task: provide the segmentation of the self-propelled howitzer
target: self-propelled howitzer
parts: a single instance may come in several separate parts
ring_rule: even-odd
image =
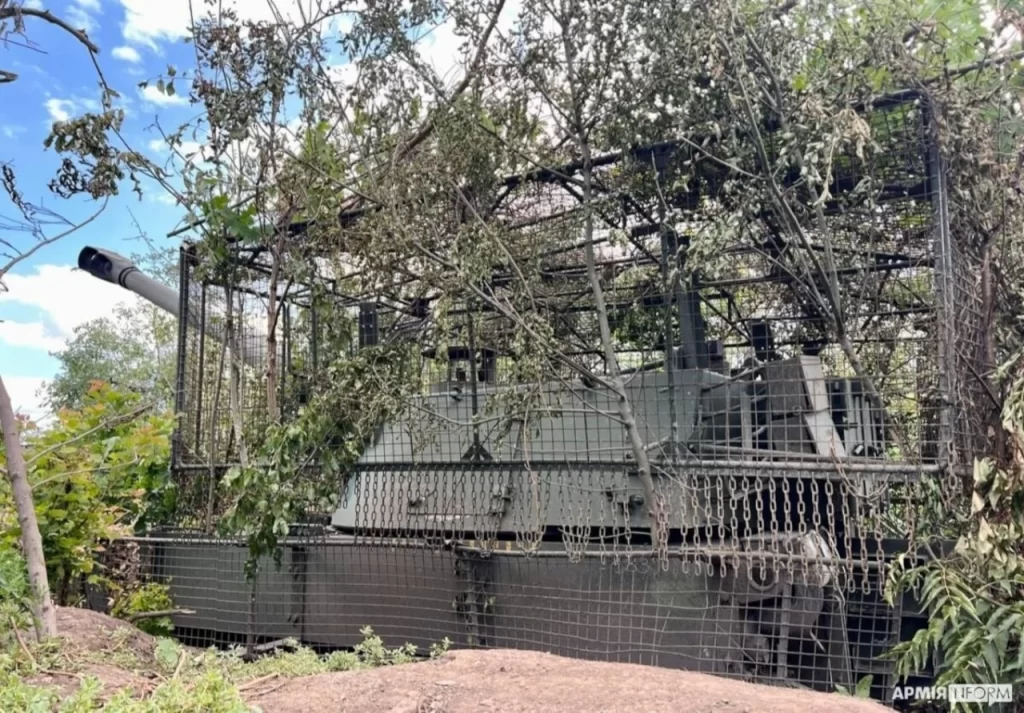
[[[689,342],[664,369],[628,374],[626,389],[661,492],[671,504],[669,530],[674,547],[692,541],[714,553],[715,567],[722,566],[731,547],[745,552],[723,576],[677,573],[667,581],[653,569],[646,589],[658,606],[685,609],[693,604],[679,591],[700,588],[714,622],[710,638],[679,621],[665,629],[664,636],[684,667],[700,665],[702,647],[735,648],[733,659],[779,663],[778,637],[812,636],[833,594],[837,573],[825,563],[838,556],[835,535],[842,532],[843,500],[812,483],[814,463],[877,447],[881,437],[854,380],[826,380],[818,357],[804,355],[766,361],[735,373],[715,362],[718,344]],[[449,348],[447,378],[436,381],[375,435],[345,482],[340,504],[330,519],[328,537],[442,544],[472,559],[471,569],[456,569],[451,586],[457,589],[470,571],[469,591],[509,588],[529,581],[542,589],[580,587],[601,575],[600,550],[644,545],[652,526],[625,429],[613,414],[617,396],[606,387],[577,379],[532,386],[551,407],[533,421],[533,436],[481,427],[481,421],[509,421],[500,395],[525,386],[500,384],[492,357],[467,345]],[[114,252],[88,247],[80,255],[79,266],[98,278],[125,288],[187,323],[187,329],[224,343],[224,319],[194,306]],[[490,612],[476,593],[453,604],[457,621],[475,642],[513,637],[516,624]],[[163,545],[162,552],[175,583],[176,603],[202,611],[204,581],[190,571],[188,546]],[[475,560],[479,548],[525,541],[543,558],[574,550],[586,563],[536,569],[524,561]],[[307,598],[329,597],[336,559],[313,552],[304,567],[325,569],[305,582]],[[348,645],[347,634],[336,634],[333,620],[316,623],[308,613],[303,625],[310,639],[325,645]],[[785,573],[751,559],[758,551],[809,563]],[[361,315],[362,346],[371,346],[378,339],[373,308],[366,307]],[[843,643],[836,641],[832,664],[845,682],[852,676]],[[259,375],[266,366],[256,339],[240,356]],[[759,460],[765,461],[757,477],[721,477],[715,474],[736,466],[741,474]],[[425,431],[424,413],[441,425],[420,444],[413,434]],[[542,606],[542,600],[509,598],[505,605]],[[639,618],[639,601],[614,616]],[[479,617],[491,618],[491,634],[482,634]],[[698,323],[681,334],[703,335]],[[818,524],[834,536],[819,534]]]

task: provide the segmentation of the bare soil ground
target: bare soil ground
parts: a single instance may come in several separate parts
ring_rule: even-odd
[[[313,710],[334,713],[587,713],[611,712],[732,713],[880,713],[891,710],[877,703],[839,695],[757,685],[701,674],[635,665],[579,661],[542,653],[506,650],[474,651],[453,651],[431,661],[367,670],[252,682],[241,687],[246,701],[267,713],[306,713]],[[94,612],[75,609],[59,609],[58,618],[62,638],[92,662],[76,674],[54,672],[35,677],[34,683],[74,688],[84,672],[98,677],[108,693],[129,685],[143,695],[155,684],[145,670],[126,670],[118,666],[118,655],[130,651],[143,668],[153,662],[156,640],[125,623]]]
[[[58,607],[57,618],[59,637],[63,639],[66,655],[79,663],[77,671],[49,670],[31,677],[28,681],[34,685],[55,687],[64,695],[68,695],[78,688],[81,680],[86,676],[93,676],[101,682],[103,690],[101,698],[105,699],[123,688],[131,688],[138,697],[147,694],[156,683],[157,676],[146,671],[155,666],[154,656],[156,639],[125,622],[100,613],[82,609]],[[119,661],[130,659],[138,663],[131,669],[118,665]]]
[[[575,712],[768,713],[881,713],[890,709],[873,702],[809,691],[762,686],[700,674],[635,665],[579,661],[541,653],[506,650],[478,651],[452,651],[433,661],[371,670],[319,675],[291,680],[265,694],[251,693],[247,699],[267,713],[303,713],[314,710],[349,713],[562,713]]]

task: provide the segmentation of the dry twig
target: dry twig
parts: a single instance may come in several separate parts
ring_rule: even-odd
[[[126,620],[132,624],[138,621],[175,615],[193,615],[197,612],[187,609],[168,609],[149,612],[140,612],[132,615]]]
[[[12,630],[19,646],[28,658],[34,670],[38,665],[34,657],[23,638],[13,616],[9,616],[9,620],[12,627]]]

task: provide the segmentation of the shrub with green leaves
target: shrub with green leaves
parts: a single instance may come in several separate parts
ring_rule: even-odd
[[[14,548],[0,548],[0,630],[4,630],[10,623],[22,627],[30,623],[29,616],[30,612],[29,607],[31,592],[25,561]]]
[[[167,611],[173,609],[173,604],[168,586],[156,583],[147,583],[121,593],[116,598],[111,611],[112,616],[130,621],[134,615]],[[136,624],[138,628],[147,633],[156,636],[170,636],[174,629],[172,620],[167,616],[149,618],[142,618]]]
[[[97,578],[96,560],[105,542],[120,536],[135,534],[149,522],[160,519],[173,505],[174,490],[169,481],[170,436],[174,424],[171,415],[157,413],[136,394],[123,393],[96,381],[78,410],[61,410],[55,422],[45,427],[27,424],[24,434],[26,460],[51,586],[59,604],[73,604],[83,578]],[[0,550],[15,548],[20,537],[20,529],[7,480],[0,478]]]
[[[933,661],[937,662],[935,685],[964,684],[1012,684],[1019,691],[1024,684],[1024,558],[1019,550],[1024,528],[1024,510],[1021,506],[1021,474],[997,469],[992,461],[979,461],[975,467],[975,525],[972,531],[961,537],[953,554],[944,558],[935,557],[921,565],[909,566],[902,557],[891,570],[885,593],[891,604],[906,591],[914,592],[929,617],[927,627],[917,632],[913,638],[894,647],[888,656],[895,661],[897,675],[904,678],[924,672]],[[952,711],[983,710],[970,704],[953,703]]]
[[[952,554],[943,558],[934,554],[922,565],[905,555],[899,558],[890,571],[885,593],[890,604],[907,591],[914,593],[928,615],[928,625],[908,641],[895,646],[888,656],[895,661],[897,675],[904,678],[924,672],[934,661],[935,685],[964,684],[1012,684],[1020,701],[1024,703],[1024,610],[1024,464],[1024,379],[1018,379],[1004,405],[1003,422],[1013,456],[1002,468],[989,458],[975,462],[969,526],[959,538]],[[951,703],[952,711],[984,710],[976,704]]]
[[[19,675],[11,673],[0,674],[0,710],[7,711],[22,711],[26,713],[51,713],[57,701],[57,693],[52,689],[33,686],[25,682]]]

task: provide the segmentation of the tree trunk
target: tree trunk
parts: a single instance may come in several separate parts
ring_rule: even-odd
[[[277,389],[278,379],[276,327],[279,309],[277,292],[279,281],[280,259],[279,255],[276,251],[271,253],[273,262],[268,290],[268,309],[266,342],[267,352],[265,378],[268,419],[272,424],[278,421],[278,408]]]
[[[29,579],[34,595],[30,605],[37,635],[40,640],[57,635],[56,612],[51,596],[42,542],[27,474],[27,468],[21,444],[17,422],[10,399],[2,378],[0,378],[0,426],[3,432],[6,450],[6,460],[7,476],[11,485],[21,531],[21,541],[27,564]]]
[[[235,333],[233,309],[233,292],[229,286],[225,289],[226,299],[226,335],[228,343],[228,350],[232,356],[229,380],[229,405],[232,429],[238,449],[240,466],[245,470],[250,466],[244,432],[244,420],[242,412],[241,385],[241,367],[238,355],[238,341]]]
[[[636,465],[638,476],[644,490],[645,505],[649,516],[652,545],[663,565],[667,565],[669,518],[668,504],[658,491],[654,481],[649,457],[639,429],[620,369],[612,338],[607,306],[601,280],[597,270],[594,246],[593,195],[593,169],[590,143],[584,118],[584,101],[580,97],[573,79],[577,49],[574,43],[573,31],[568,20],[562,20],[562,39],[568,76],[571,106],[571,138],[581,153],[582,205],[584,212],[584,251],[588,280],[591,288],[609,384],[616,396],[620,421],[627,434]]]
[[[584,164],[581,174],[583,179],[583,204],[585,209],[584,248],[586,267],[594,301],[603,353],[612,389],[616,395],[620,420],[627,433],[641,483],[644,490],[645,503],[650,519],[652,546],[663,557],[667,551],[669,515],[666,503],[656,488],[646,447],[638,427],[625,384],[622,378],[612,338],[604,292],[596,266],[596,259],[593,241],[594,231],[592,208],[592,169],[589,143],[580,127],[577,138]]]

